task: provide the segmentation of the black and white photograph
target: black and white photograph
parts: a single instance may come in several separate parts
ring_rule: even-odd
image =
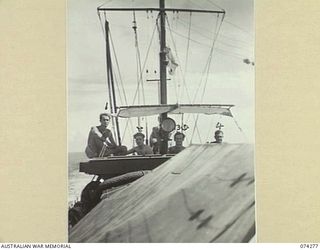
[[[255,154],[255,66],[254,0],[78,0],[67,0],[67,69],[68,177],[68,238],[70,243],[251,243],[256,242]]]

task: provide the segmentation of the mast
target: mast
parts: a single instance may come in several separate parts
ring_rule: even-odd
[[[166,17],[165,8],[165,0],[159,0],[160,10],[159,14],[160,20],[160,56],[159,54],[160,60],[160,104],[167,104],[167,73],[166,68],[167,64],[166,57],[166,32],[165,21]],[[166,154],[168,149],[168,134],[166,133],[161,133],[160,150],[160,154]],[[160,123],[165,119],[167,118],[167,113],[162,113],[160,116]]]
[[[109,38],[109,23],[107,20],[105,23],[106,44],[106,50],[107,70],[107,78],[108,82],[109,94],[110,107],[111,113],[115,114],[116,112],[116,99],[114,83],[112,66],[110,49]],[[116,138],[118,142],[119,146],[121,146],[121,141],[118,117],[111,117],[114,119],[116,127]]]

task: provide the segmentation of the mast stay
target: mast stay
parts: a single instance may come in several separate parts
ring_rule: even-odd
[[[116,113],[116,107],[117,107],[116,103],[116,99],[114,83],[112,67],[111,58],[110,48],[109,39],[109,25],[108,21],[105,21],[106,46],[106,50],[107,70],[107,75],[109,92],[110,108],[112,114]],[[121,146],[121,141],[119,125],[118,117],[114,117],[113,119],[114,119],[116,127],[116,137],[118,141],[119,146]]]

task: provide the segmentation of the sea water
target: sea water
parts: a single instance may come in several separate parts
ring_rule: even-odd
[[[80,200],[80,198],[81,192],[86,185],[92,180],[93,176],[82,173],[79,172],[79,163],[83,161],[87,161],[88,160],[83,152],[70,152],[68,155],[68,202],[69,206],[73,205],[76,201]]]

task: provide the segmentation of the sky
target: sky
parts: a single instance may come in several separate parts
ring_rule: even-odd
[[[236,104],[232,109],[235,119],[203,115],[198,118],[198,130],[194,130],[195,116],[185,116],[184,120],[191,128],[187,131],[185,144],[212,141],[216,123],[220,122],[224,125],[225,141],[232,142],[245,142],[254,143],[254,65],[243,63],[243,58],[254,62],[254,23],[253,0],[204,0],[200,1],[190,0],[167,0],[166,6],[171,7],[206,9],[219,10],[223,8],[226,14],[214,44],[214,48],[208,74],[203,74],[213,41],[222,16],[207,14],[192,14],[191,19],[189,14],[180,13],[176,14],[168,13],[167,44],[179,65],[174,75],[168,75],[168,103],[208,103]],[[68,43],[67,53],[68,77],[68,142],[69,152],[79,152],[84,151],[89,131],[91,126],[99,125],[99,114],[104,111],[105,104],[108,100],[106,77],[105,48],[103,29],[96,11],[98,6],[111,7],[121,7],[144,6],[157,7],[158,1],[148,0],[127,0],[107,1],[89,0],[68,0],[68,27],[67,31]],[[137,87],[137,53],[132,26],[133,12],[114,12],[105,14],[109,22],[115,54],[112,59],[115,64],[114,68],[116,83],[119,88],[117,98],[118,105],[147,104],[158,104],[158,82],[144,82],[144,92],[133,102]],[[144,80],[158,78],[158,55],[157,30],[153,36],[154,23],[156,19],[156,13],[140,12],[136,14],[139,49],[142,67],[145,63],[142,76]],[[130,148],[132,144],[132,134],[136,132],[137,120],[133,119],[127,124],[126,120],[120,119],[122,136],[124,134],[124,144]],[[149,117],[147,120],[149,128],[156,125],[156,117]],[[142,126],[146,127],[146,119],[142,119]],[[178,122],[182,118],[171,116]],[[151,44],[149,52],[147,58],[148,45]],[[116,65],[116,59],[119,65],[119,71]],[[105,19],[103,14],[100,19]]]

